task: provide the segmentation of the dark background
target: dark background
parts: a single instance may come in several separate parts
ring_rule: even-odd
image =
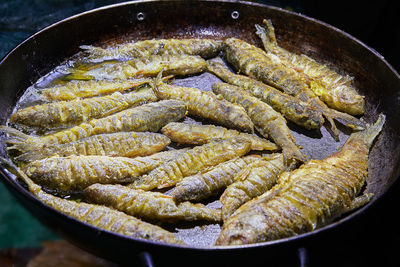
[[[334,243],[328,243],[323,240],[316,240],[308,249],[309,262],[313,266],[400,266],[400,261],[397,256],[400,238],[400,232],[397,221],[397,205],[399,201],[400,187],[398,182],[381,200],[369,209],[367,213],[342,229],[342,242]],[[400,57],[397,50],[400,42],[400,33],[398,16],[394,1],[291,1],[257,1],[298,12],[330,24],[344,31],[357,38],[382,55],[396,70],[400,71]],[[47,0],[0,0],[0,58],[20,42],[42,28],[66,17],[97,7],[122,1],[100,0],[85,1]],[[16,202],[0,182],[0,249],[12,247],[33,247],[40,246],[41,241],[60,238],[42,226]]]

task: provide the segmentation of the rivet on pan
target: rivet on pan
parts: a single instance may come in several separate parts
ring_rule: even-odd
[[[142,12],[138,12],[137,15],[137,20],[139,21],[143,21],[145,18],[145,14]]]
[[[237,11],[233,11],[231,14],[231,17],[234,19],[238,19],[240,15],[241,14]]]

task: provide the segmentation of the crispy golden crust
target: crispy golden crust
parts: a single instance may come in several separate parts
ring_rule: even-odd
[[[195,88],[184,87],[166,84],[159,81],[156,86],[153,87],[156,95],[161,99],[175,99],[183,101],[187,103],[189,114],[198,117],[211,120],[221,125],[231,128],[239,129],[239,130],[252,133],[254,131],[253,124],[243,108],[237,105],[235,105],[223,99],[219,99],[214,93],[205,91]]]
[[[51,144],[44,147],[41,151],[33,150],[26,151],[15,158],[15,159],[23,161],[32,161],[56,155],[63,157],[74,155],[91,155],[114,156],[126,157],[147,156],[162,150],[170,143],[170,139],[164,135],[156,133],[146,132],[118,132],[116,133],[95,135],[67,143],[63,144]]]
[[[338,119],[347,126],[353,129],[364,129],[365,124],[356,118],[348,114],[331,109],[316,96],[309,86],[305,77],[286,65],[279,57],[271,53],[266,53],[259,48],[249,44],[239,39],[234,38],[230,38],[224,41],[227,58],[229,62],[242,72],[250,76],[275,87],[295,97],[321,112],[329,122],[333,136],[338,140],[339,132],[333,120]]]
[[[213,61],[208,61],[208,71],[214,74],[227,83],[238,86],[252,94],[253,96],[257,97],[269,105],[274,109],[279,112],[287,119],[307,129],[315,129],[319,128],[323,125],[324,121],[322,113],[318,111],[309,104],[289,95],[259,81],[243,75],[234,74],[221,64]]]
[[[160,56],[154,56],[121,62],[116,62],[104,63],[93,66],[80,65],[79,67],[69,69],[70,73],[67,77],[69,79],[83,80],[94,79],[103,79],[114,80],[127,79],[145,76],[156,76],[159,72],[163,70],[164,75],[188,75],[203,72],[206,68],[207,62],[200,57],[187,55],[164,55]]]
[[[204,145],[195,147],[180,155],[168,162],[155,169],[148,174],[133,182],[129,187],[137,189],[150,190],[155,188],[159,189],[172,186],[179,182],[185,177],[192,175],[204,170],[205,168],[213,166],[236,157],[245,155],[250,149],[251,145],[249,141],[239,138],[231,138],[233,139],[219,140],[214,140]]]
[[[84,122],[94,118],[101,118],[128,108],[140,105],[149,102],[158,100],[150,88],[145,88],[136,92],[131,92],[126,94],[122,94],[118,92],[106,96],[83,99],[79,99],[70,101],[63,101],[32,106],[19,110],[12,114],[10,118],[10,122],[41,129],[50,130],[57,127],[66,127]]]
[[[107,207],[64,199],[54,196],[43,191],[40,186],[34,183],[24,172],[9,161],[5,160],[4,158],[0,158],[0,162],[8,166],[12,172],[17,174],[19,178],[23,180],[28,186],[29,191],[41,201],[52,208],[80,221],[101,229],[130,237],[168,243],[184,245],[184,242],[176,238],[172,233],[165,230],[160,227],[142,221],[132,216],[127,215],[123,213]]]
[[[340,151],[322,160],[311,160],[296,170],[282,175],[277,185],[272,190],[249,202],[240,207],[225,223],[216,245],[233,245],[255,243],[291,236],[313,230],[328,223],[340,215],[349,210],[364,184],[367,175],[368,161],[368,151],[374,139],[381,130],[384,122],[385,117],[381,116],[377,123],[366,130],[362,132],[352,134]]]
[[[220,94],[229,101],[241,105],[246,111],[253,122],[257,130],[265,137],[269,136],[276,144],[282,148],[285,161],[288,165],[295,164],[299,161],[305,161],[305,156],[300,151],[296,144],[294,139],[290,132],[290,131],[286,124],[286,121],[281,114],[272,109],[269,105],[263,102],[257,98],[252,96],[247,92],[236,86],[224,83],[216,82],[212,88],[215,93]]]
[[[88,54],[88,59],[95,62],[114,59],[145,58],[154,55],[180,55],[184,54],[191,55],[198,55],[205,58],[210,58],[216,56],[222,48],[222,40],[202,39],[195,38],[197,39],[167,39],[147,40],[124,44],[118,46],[114,48],[102,49],[104,48],[89,46],[80,46]]]
[[[159,131],[161,127],[172,121],[176,121],[184,117],[188,111],[184,102],[175,100],[166,100],[158,102],[146,104],[138,107],[131,108],[103,118],[98,119],[94,119],[68,129],[44,136],[39,137],[26,135],[12,128],[4,126],[0,127],[1,130],[11,135],[6,143],[13,144],[13,148],[21,152],[36,150],[40,151],[50,144],[63,144],[67,143],[98,134],[113,133],[124,131],[134,131],[141,132],[148,131],[155,132]]]
[[[124,183],[133,181],[142,175],[152,170],[160,165],[164,162],[176,157],[182,151],[161,152],[160,155],[155,154],[147,157],[137,157],[133,159],[124,157],[92,156],[78,156],[60,157],[56,156],[35,161],[26,164],[23,168],[24,172],[34,181],[50,190],[58,191],[61,193],[77,192],[94,183]]]
[[[272,154],[264,157],[260,160],[250,164],[235,176],[235,181],[226,188],[220,199],[221,203],[223,204],[222,211],[223,221],[227,220],[235,210],[248,201],[264,193],[271,188],[276,182],[280,174],[287,169],[286,165],[284,163],[282,154]]]
[[[240,132],[235,130],[228,129],[220,126],[208,125],[186,124],[188,123],[171,122],[162,128],[161,131],[164,135],[168,136],[171,140],[179,144],[201,145],[209,142],[214,139],[227,139],[235,137],[239,137],[247,139],[251,142],[251,150],[276,150],[279,148],[273,143],[272,143],[266,139],[258,137],[254,135]]]
[[[59,211],[80,221],[94,226],[98,228],[130,237],[175,244],[179,244],[183,245],[184,243],[178,239],[170,232],[161,228],[161,227],[142,221],[134,217],[107,207],[81,202],[77,202],[56,197],[43,191],[38,186],[35,188],[30,188],[31,192],[40,200],[51,207]]]
[[[251,163],[259,160],[259,156],[253,155],[233,159],[219,164],[207,172],[202,172],[192,176],[187,177],[177,184],[170,193],[176,202],[187,201],[198,201],[211,196],[221,191],[233,182],[236,175],[246,166]]]
[[[314,93],[320,97],[328,106],[337,110],[353,115],[362,115],[364,112],[364,97],[359,94],[352,85],[352,78],[346,75],[341,75],[325,65],[319,63],[313,59],[305,55],[292,53],[281,47],[277,44],[272,23],[268,20],[264,20],[263,22],[266,28],[256,24],[257,32],[263,42],[265,50],[269,51],[288,63],[289,66],[300,73],[305,74],[310,80],[310,86]]]
[[[150,82],[150,78],[137,78],[139,79],[134,79],[119,81],[96,80],[80,81],[72,81],[68,82],[63,85],[48,88],[44,89],[40,92],[43,97],[49,101],[65,101],[72,100],[78,98],[84,98],[108,94],[116,92],[121,92],[126,91],[134,87],[145,84]]]
[[[109,185],[95,184],[88,187],[84,190],[84,195],[89,201],[94,203],[108,206],[133,216],[147,220],[166,222],[189,221],[195,221],[199,220],[212,221],[216,222],[221,221],[221,211],[205,207],[203,204],[193,204],[189,202],[185,202],[178,204],[175,203],[172,197],[161,193],[132,189],[125,186],[117,185]]]

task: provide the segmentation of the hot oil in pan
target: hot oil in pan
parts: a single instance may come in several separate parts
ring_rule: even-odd
[[[289,122],[288,124],[296,141],[302,148],[302,152],[306,155],[308,159],[321,159],[326,157],[337,151],[344,143],[347,139],[350,133],[345,128],[338,125],[340,129],[340,141],[336,142],[324,126],[320,130],[307,131]],[[171,231],[180,239],[185,242],[190,246],[199,247],[208,247],[214,244],[221,230],[220,224],[209,224],[201,223],[183,223],[171,225],[167,224],[161,225]],[[74,61],[69,60],[38,80],[38,82],[28,88],[19,100],[14,110],[27,106],[39,104],[44,102],[40,95],[41,90],[51,85],[64,83],[64,77],[67,72],[67,68],[71,67]],[[181,77],[174,79],[173,83],[182,86],[198,88],[207,91],[211,91],[212,84],[221,80],[209,73],[204,73],[183,78]],[[219,195],[202,202],[211,208],[220,208],[221,204],[218,199]],[[190,117],[186,117],[183,122],[200,124],[209,122]],[[167,149],[175,149],[179,146],[172,144]],[[81,198],[79,196],[66,196],[72,199]],[[79,59],[79,55],[73,58]],[[35,132],[30,133],[35,135]]]

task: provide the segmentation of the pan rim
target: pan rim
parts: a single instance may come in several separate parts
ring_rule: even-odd
[[[61,216],[65,216],[69,219],[85,225],[95,230],[124,238],[142,243],[160,246],[166,246],[192,250],[207,251],[223,250],[250,249],[256,247],[264,247],[278,245],[300,239],[305,239],[321,232],[324,232],[341,225],[364,213],[384,195],[393,188],[393,184],[398,182],[398,178],[387,188],[383,190],[380,196],[371,200],[368,204],[346,216],[338,220],[309,232],[285,238],[275,240],[252,244],[229,246],[213,246],[207,247],[187,246],[163,243],[155,241],[129,237],[106,230],[100,229],[78,220],[55,209],[45,204],[32,195],[30,192],[18,184],[12,177],[7,174],[8,171],[0,165],[0,172],[2,177],[2,181],[5,181],[15,188],[19,192],[34,202],[52,210]],[[374,49],[368,46],[356,38],[342,30],[324,22],[293,11],[289,11],[281,8],[265,4],[242,1],[226,0],[201,0],[192,2],[219,2],[244,5],[264,7],[293,15],[328,28],[351,40],[356,42],[369,52],[378,57],[399,80],[400,75],[382,55]],[[33,39],[37,36],[59,25],[93,13],[99,12],[113,8],[118,8],[122,6],[138,5],[143,3],[160,2],[156,0],[142,0],[140,1],[131,1],[108,5],[73,15],[43,28],[25,39],[7,53],[0,61],[0,67],[4,64],[10,55],[12,55],[17,49]],[[180,2],[184,3],[191,1],[179,0],[170,0],[162,2]],[[4,179],[5,176],[9,179]]]

